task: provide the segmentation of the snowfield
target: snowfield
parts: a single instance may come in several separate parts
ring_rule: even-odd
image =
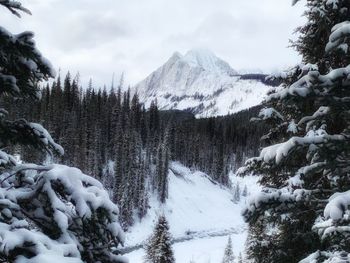
[[[243,199],[237,204],[233,202],[233,195],[232,190],[213,183],[207,175],[198,171],[192,171],[177,162],[173,162],[170,166],[169,175],[169,197],[164,205],[160,204],[156,197],[152,196],[150,199],[150,209],[147,215],[141,222],[137,222],[126,234],[126,238],[125,251],[130,252],[125,255],[133,263],[139,263],[143,262],[144,251],[141,244],[151,235],[154,226],[159,215],[164,213],[170,225],[170,231],[174,239],[174,250],[177,262],[183,263],[193,260],[197,263],[220,262],[223,256],[224,251],[229,235],[232,239],[235,255],[238,256],[239,252],[243,251],[247,233],[246,232],[247,227],[241,215],[241,211],[245,202]],[[233,185],[239,184],[242,190],[246,184],[249,192],[253,192],[259,189],[256,183],[256,178],[252,177],[242,178],[238,178],[232,174],[231,177]]]
[[[192,259],[192,261],[196,263],[220,263],[222,260],[224,254],[224,250],[227,244],[228,240],[228,236],[221,236],[219,237],[208,237],[204,239],[196,239],[181,243],[177,243],[173,245],[176,262],[181,263],[190,263]],[[243,248],[243,244],[242,240],[246,239],[246,232],[238,235],[231,235],[232,240],[234,253],[236,257]],[[144,263],[144,253],[143,248],[127,255],[130,263]]]

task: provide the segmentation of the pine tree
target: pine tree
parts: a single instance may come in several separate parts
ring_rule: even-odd
[[[264,138],[270,145],[261,151],[260,156],[249,160],[240,172],[244,174],[249,170],[261,175],[261,182],[264,187],[263,191],[254,198],[243,214],[250,225],[248,256],[257,262],[346,262],[350,259],[348,223],[350,179],[349,175],[350,165],[350,111],[349,100],[350,96],[349,83],[350,71],[349,66],[349,23],[350,1],[342,1],[308,0],[306,15],[309,22],[300,29],[301,37],[295,45],[303,57],[303,62],[309,64],[297,67],[283,74],[284,85],[270,94],[266,101],[264,109],[259,114],[260,119],[270,122],[272,128]]]
[[[159,199],[164,204],[168,196],[168,181],[169,159],[169,149],[167,144],[168,140],[168,134],[167,132],[163,141],[162,141],[158,147],[157,156],[155,184],[155,189],[156,189],[158,193]]]
[[[169,232],[169,225],[164,215],[160,216],[156,225],[153,233],[146,245],[146,250],[145,263],[174,263],[175,261],[174,254],[172,249],[171,244],[172,239]]]
[[[75,262],[79,263],[88,262],[104,262],[109,263],[125,262],[120,256],[112,252],[112,247],[116,248],[123,240],[122,232],[118,222],[118,207],[107,198],[107,194],[100,183],[77,169],[59,165],[52,165],[46,166],[27,163],[18,163],[13,156],[4,151],[18,144],[28,147],[33,151],[43,151],[50,155],[56,154],[63,155],[63,148],[54,142],[50,134],[40,124],[29,122],[24,119],[10,120],[9,113],[1,107],[0,112],[0,171],[0,201],[1,205],[0,218],[0,233],[1,239],[0,262],[33,262],[46,261]],[[39,93],[39,82],[54,77],[54,72],[48,62],[36,48],[32,32],[25,32],[15,35],[0,27],[0,92],[1,100],[5,97],[23,99],[30,105],[34,105]],[[17,1],[3,0],[0,5],[5,7],[18,16],[20,11],[31,13]],[[33,114],[33,118],[39,118],[38,111]]]
[[[239,203],[241,198],[241,194],[240,185],[238,181],[234,187],[233,195],[233,199],[235,203]]]
[[[229,237],[227,245],[225,249],[224,256],[222,262],[223,263],[234,263],[235,259],[234,252],[233,254],[232,242],[231,237]]]
[[[242,195],[243,197],[247,197],[248,195],[248,190],[247,185],[245,185],[243,190]]]
[[[349,59],[349,54],[342,52],[327,52],[326,48],[325,48],[329,41],[329,38],[332,32],[333,27],[338,24],[348,20],[350,13],[347,6],[347,2],[342,0],[338,1],[324,1],[308,0],[306,4],[307,10],[305,13],[308,23],[298,28],[297,31],[300,35],[298,40],[292,43],[292,45],[303,57],[303,63],[308,65],[308,63],[317,65],[318,69],[321,74],[327,74],[330,67],[344,67],[348,65],[347,62]],[[300,0],[296,0],[295,3],[299,1]]]

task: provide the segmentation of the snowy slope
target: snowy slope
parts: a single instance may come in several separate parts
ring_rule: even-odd
[[[188,52],[184,55],[177,52],[162,66],[134,87],[134,91],[137,91],[140,96],[141,101],[148,107],[153,100],[157,99],[158,106],[162,109],[169,109],[188,110],[200,117],[224,115],[237,112],[250,107],[260,104],[268,90],[269,87],[259,81],[253,80],[245,80],[241,79],[237,72],[231,68],[229,64],[216,56],[208,50],[196,49]]]
[[[151,234],[155,223],[159,214],[164,213],[170,225],[170,231],[175,241],[174,248],[177,262],[189,262],[192,258],[197,263],[207,263],[209,259],[213,262],[220,262],[229,235],[231,235],[234,246],[234,250],[236,254],[243,250],[244,244],[246,237],[246,226],[241,216],[241,209],[244,204],[244,200],[237,204],[232,201],[233,195],[231,190],[215,184],[203,173],[197,171],[193,171],[174,161],[169,172],[169,197],[165,205],[161,205],[154,196],[151,198],[150,205],[151,207],[147,215],[142,221],[135,224],[126,234],[126,247],[133,251],[126,255],[131,262],[139,263],[143,262],[144,250],[139,245],[143,243]],[[249,191],[254,191],[258,188],[255,178],[247,178],[243,179],[232,176],[233,185],[238,181],[243,189],[244,185],[248,186]]]

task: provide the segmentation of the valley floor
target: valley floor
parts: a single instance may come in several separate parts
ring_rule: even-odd
[[[206,174],[196,171],[192,171],[176,162],[171,164],[169,174],[169,197],[165,205],[161,205],[155,197],[151,197],[150,204],[151,207],[147,215],[142,221],[135,224],[126,234],[127,239],[124,250],[131,263],[143,263],[144,251],[142,245],[151,234],[158,215],[164,214],[169,222],[170,226],[170,231],[174,239],[174,243],[173,248],[175,253],[176,261],[182,263],[190,262],[192,260],[196,263],[211,263],[221,262],[226,244],[230,235],[232,239],[234,252],[237,257],[243,250],[246,237],[246,225],[241,216],[241,211],[245,201],[243,199],[238,203],[233,202],[233,193],[231,189],[225,188],[212,182]],[[239,183],[241,190],[246,185],[249,193],[258,189],[255,178],[238,178],[233,175],[231,177],[234,187]]]
[[[209,236],[202,238],[197,238],[188,241],[177,243],[173,245],[176,261],[180,263],[189,263],[192,261],[196,263],[219,263],[222,261],[224,250],[228,240],[228,235],[224,236],[210,237]],[[245,231],[239,234],[232,234],[231,236],[234,246],[233,248],[235,255],[240,255],[239,254],[244,248],[244,241],[246,238],[246,233]],[[130,263],[142,263],[144,256],[144,249],[139,249],[126,255],[129,259]]]

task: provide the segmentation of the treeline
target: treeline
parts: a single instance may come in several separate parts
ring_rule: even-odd
[[[147,111],[139,100],[137,94],[131,95],[130,91],[122,92],[122,79],[116,87],[95,90],[91,82],[86,88],[82,88],[79,82],[79,76],[72,78],[69,72],[62,82],[60,76],[52,83],[41,90],[41,99],[37,101],[27,101],[5,98],[2,102],[8,109],[13,118],[24,116],[31,121],[40,122],[48,129],[53,137],[65,150],[65,155],[55,160],[46,160],[47,156],[42,156],[33,153],[32,149],[17,146],[12,150],[20,155],[22,159],[28,162],[58,162],[77,167],[88,174],[92,174],[101,181],[110,192],[111,197],[120,207],[120,219],[124,228],[130,226],[137,217],[141,218],[147,213],[149,193],[155,192],[162,203],[166,201],[168,190],[168,165],[170,160],[177,160],[188,166],[201,170],[209,174],[213,180],[225,185],[229,184],[228,173],[242,164],[243,160],[255,154],[258,149],[260,135],[263,134],[263,127],[249,124],[250,117],[254,116],[257,110],[253,109],[231,116],[196,120],[192,114],[177,111],[159,112],[155,101]]]
[[[256,73],[252,73],[250,74],[246,74],[240,75],[240,78],[244,80],[256,80],[261,82],[267,85],[276,87],[280,85],[281,83],[281,81],[277,79],[273,79],[267,74]]]
[[[170,131],[172,140],[169,145],[170,148],[171,158],[179,161],[189,167],[193,167],[210,175],[216,181],[224,185],[229,185],[229,180],[228,175],[230,171],[234,171],[244,164],[246,159],[257,154],[259,150],[261,136],[266,130],[266,126],[262,124],[257,124],[249,120],[258,113],[260,107],[258,106],[244,111],[237,114],[221,117],[201,119],[192,118],[177,123],[173,121]]]

